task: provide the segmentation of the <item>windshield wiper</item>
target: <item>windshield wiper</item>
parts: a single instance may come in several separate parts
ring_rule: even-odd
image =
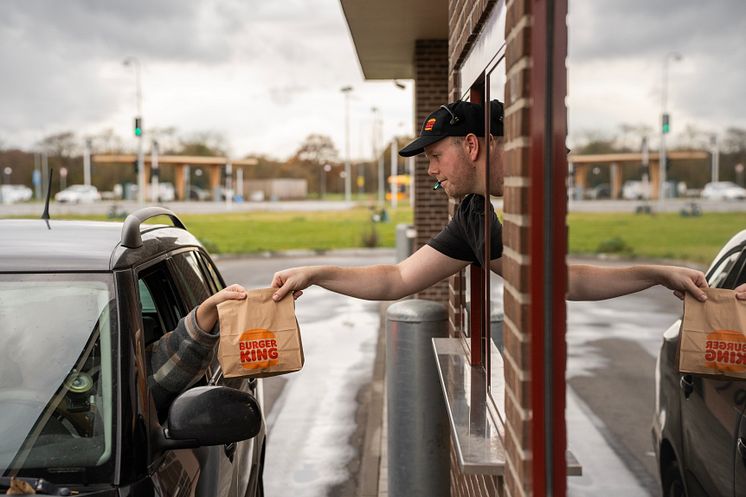
[[[11,479],[20,480],[29,484],[33,489],[36,494],[67,496],[72,495],[70,489],[65,487],[58,487],[46,480],[39,478],[15,477],[16,478],[8,477],[0,477],[0,490],[7,490],[11,487]]]

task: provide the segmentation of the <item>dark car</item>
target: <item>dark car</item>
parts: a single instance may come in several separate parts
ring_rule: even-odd
[[[653,428],[653,440],[659,466],[663,492],[666,497],[681,496],[746,497],[746,380],[726,380],[678,372],[677,355],[680,319],[664,333],[664,340],[658,357],[656,369],[656,401]],[[746,229],[732,238],[721,251],[707,272],[707,280],[711,287],[732,289],[746,282]]]
[[[136,211],[122,223],[30,220],[0,220],[0,469],[0,494],[5,492],[11,476],[26,479],[45,493],[108,496],[263,496],[262,476],[265,440],[261,379],[225,379],[215,359],[200,380],[159,412],[147,384],[147,346],[171,329],[196,305],[226,285],[205,249],[170,211],[155,206]],[[171,217],[174,226],[141,224],[158,214]]]

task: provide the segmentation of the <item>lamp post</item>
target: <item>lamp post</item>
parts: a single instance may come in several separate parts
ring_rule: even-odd
[[[131,56],[124,59],[123,66],[133,66],[135,71],[136,83],[136,96],[137,114],[135,118],[135,133],[138,139],[138,203],[143,205],[145,198],[145,182],[144,157],[142,119],[142,101],[141,78],[141,67],[139,59]]]
[[[341,92],[345,95],[345,170],[344,168],[345,176],[344,175],[345,183],[345,200],[349,202],[351,199],[351,178],[349,148],[349,101],[350,93],[354,88],[351,86],[346,86],[341,88]]]
[[[374,160],[378,158],[378,202],[380,206],[383,206],[385,199],[385,181],[384,158],[382,151],[379,150],[381,127],[379,109],[376,107],[372,107],[371,110],[373,115],[372,128],[372,144]]]
[[[711,182],[719,182],[719,143],[718,139],[717,134],[712,134],[710,138],[711,138]]]
[[[660,139],[661,141],[659,154],[659,162],[660,168],[659,177],[660,181],[659,188],[659,210],[662,211],[664,206],[665,198],[666,172],[666,150],[665,135],[670,131],[670,125],[669,116],[667,112],[668,73],[668,65],[670,60],[680,61],[682,57],[678,52],[668,52],[664,58],[663,65],[662,98],[661,128]]]

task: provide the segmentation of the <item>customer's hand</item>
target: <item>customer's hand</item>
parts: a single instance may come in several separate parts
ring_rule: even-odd
[[[736,296],[737,299],[742,300],[746,300],[746,283],[744,283],[735,288]]]
[[[198,306],[196,317],[198,326],[203,330],[207,331],[211,331],[218,319],[217,305],[228,300],[242,300],[246,298],[247,294],[245,289],[240,285],[236,284],[232,284],[209,297]]]

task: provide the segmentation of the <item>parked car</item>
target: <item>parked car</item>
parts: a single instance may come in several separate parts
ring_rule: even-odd
[[[622,198],[629,200],[642,200],[650,197],[650,184],[645,184],[641,181],[633,180],[628,180],[623,184],[622,191]]]
[[[55,201],[62,203],[90,203],[102,200],[101,196],[96,187],[91,185],[73,185],[59,192],[55,196]]]
[[[158,202],[170,202],[174,201],[176,197],[174,185],[169,182],[164,182],[159,184]]]
[[[33,192],[30,188],[24,185],[8,184],[0,185],[0,202],[4,204],[9,204],[28,201],[32,198]]]
[[[147,347],[168,331],[197,304],[226,285],[207,252],[171,211],[156,206],[135,211],[123,222],[0,220],[0,422],[0,474],[11,472],[24,479],[43,479],[44,493],[56,495],[137,496],[169,496],[174,495],[240,497],[261,496],[265,440],[261,379],[224,378],[218,362],[214,359],[199,382],[176,397],[167,409],[157,410],[147,379]],[[158,214],[171,217],[174,226],[142,224]],[[8,478],[0,478],[0,494],[7,488]]]
[[[611,196],[610,184],[606,183],[602,183],[589,189],[585,192],[585,196],[589,199],[594,200],[605,199],[609,199]]]
[[[724,380],[692,374],[679,374],[677,355],[681,319],[664,332],[662,345],[657,359],[655,413],[652,432],[664,496],[669,497],[683,496],[742,497],[746,495],[746,380]],[[722,249],[707,272],[707,281],[711,287],[732,289],[746,282],[746,229],[732,238]]]
[[[189,190],[189,200],[204,201],[209,200],[210,196],[209,192],[199,187],[195,186],[191,186]]]
[[[702,191],[702,198],[708,200],[724,200],[728,201],[737,200],[746,200],[746,190],[732,182],[710,182],[712,183],[707,183]]]

